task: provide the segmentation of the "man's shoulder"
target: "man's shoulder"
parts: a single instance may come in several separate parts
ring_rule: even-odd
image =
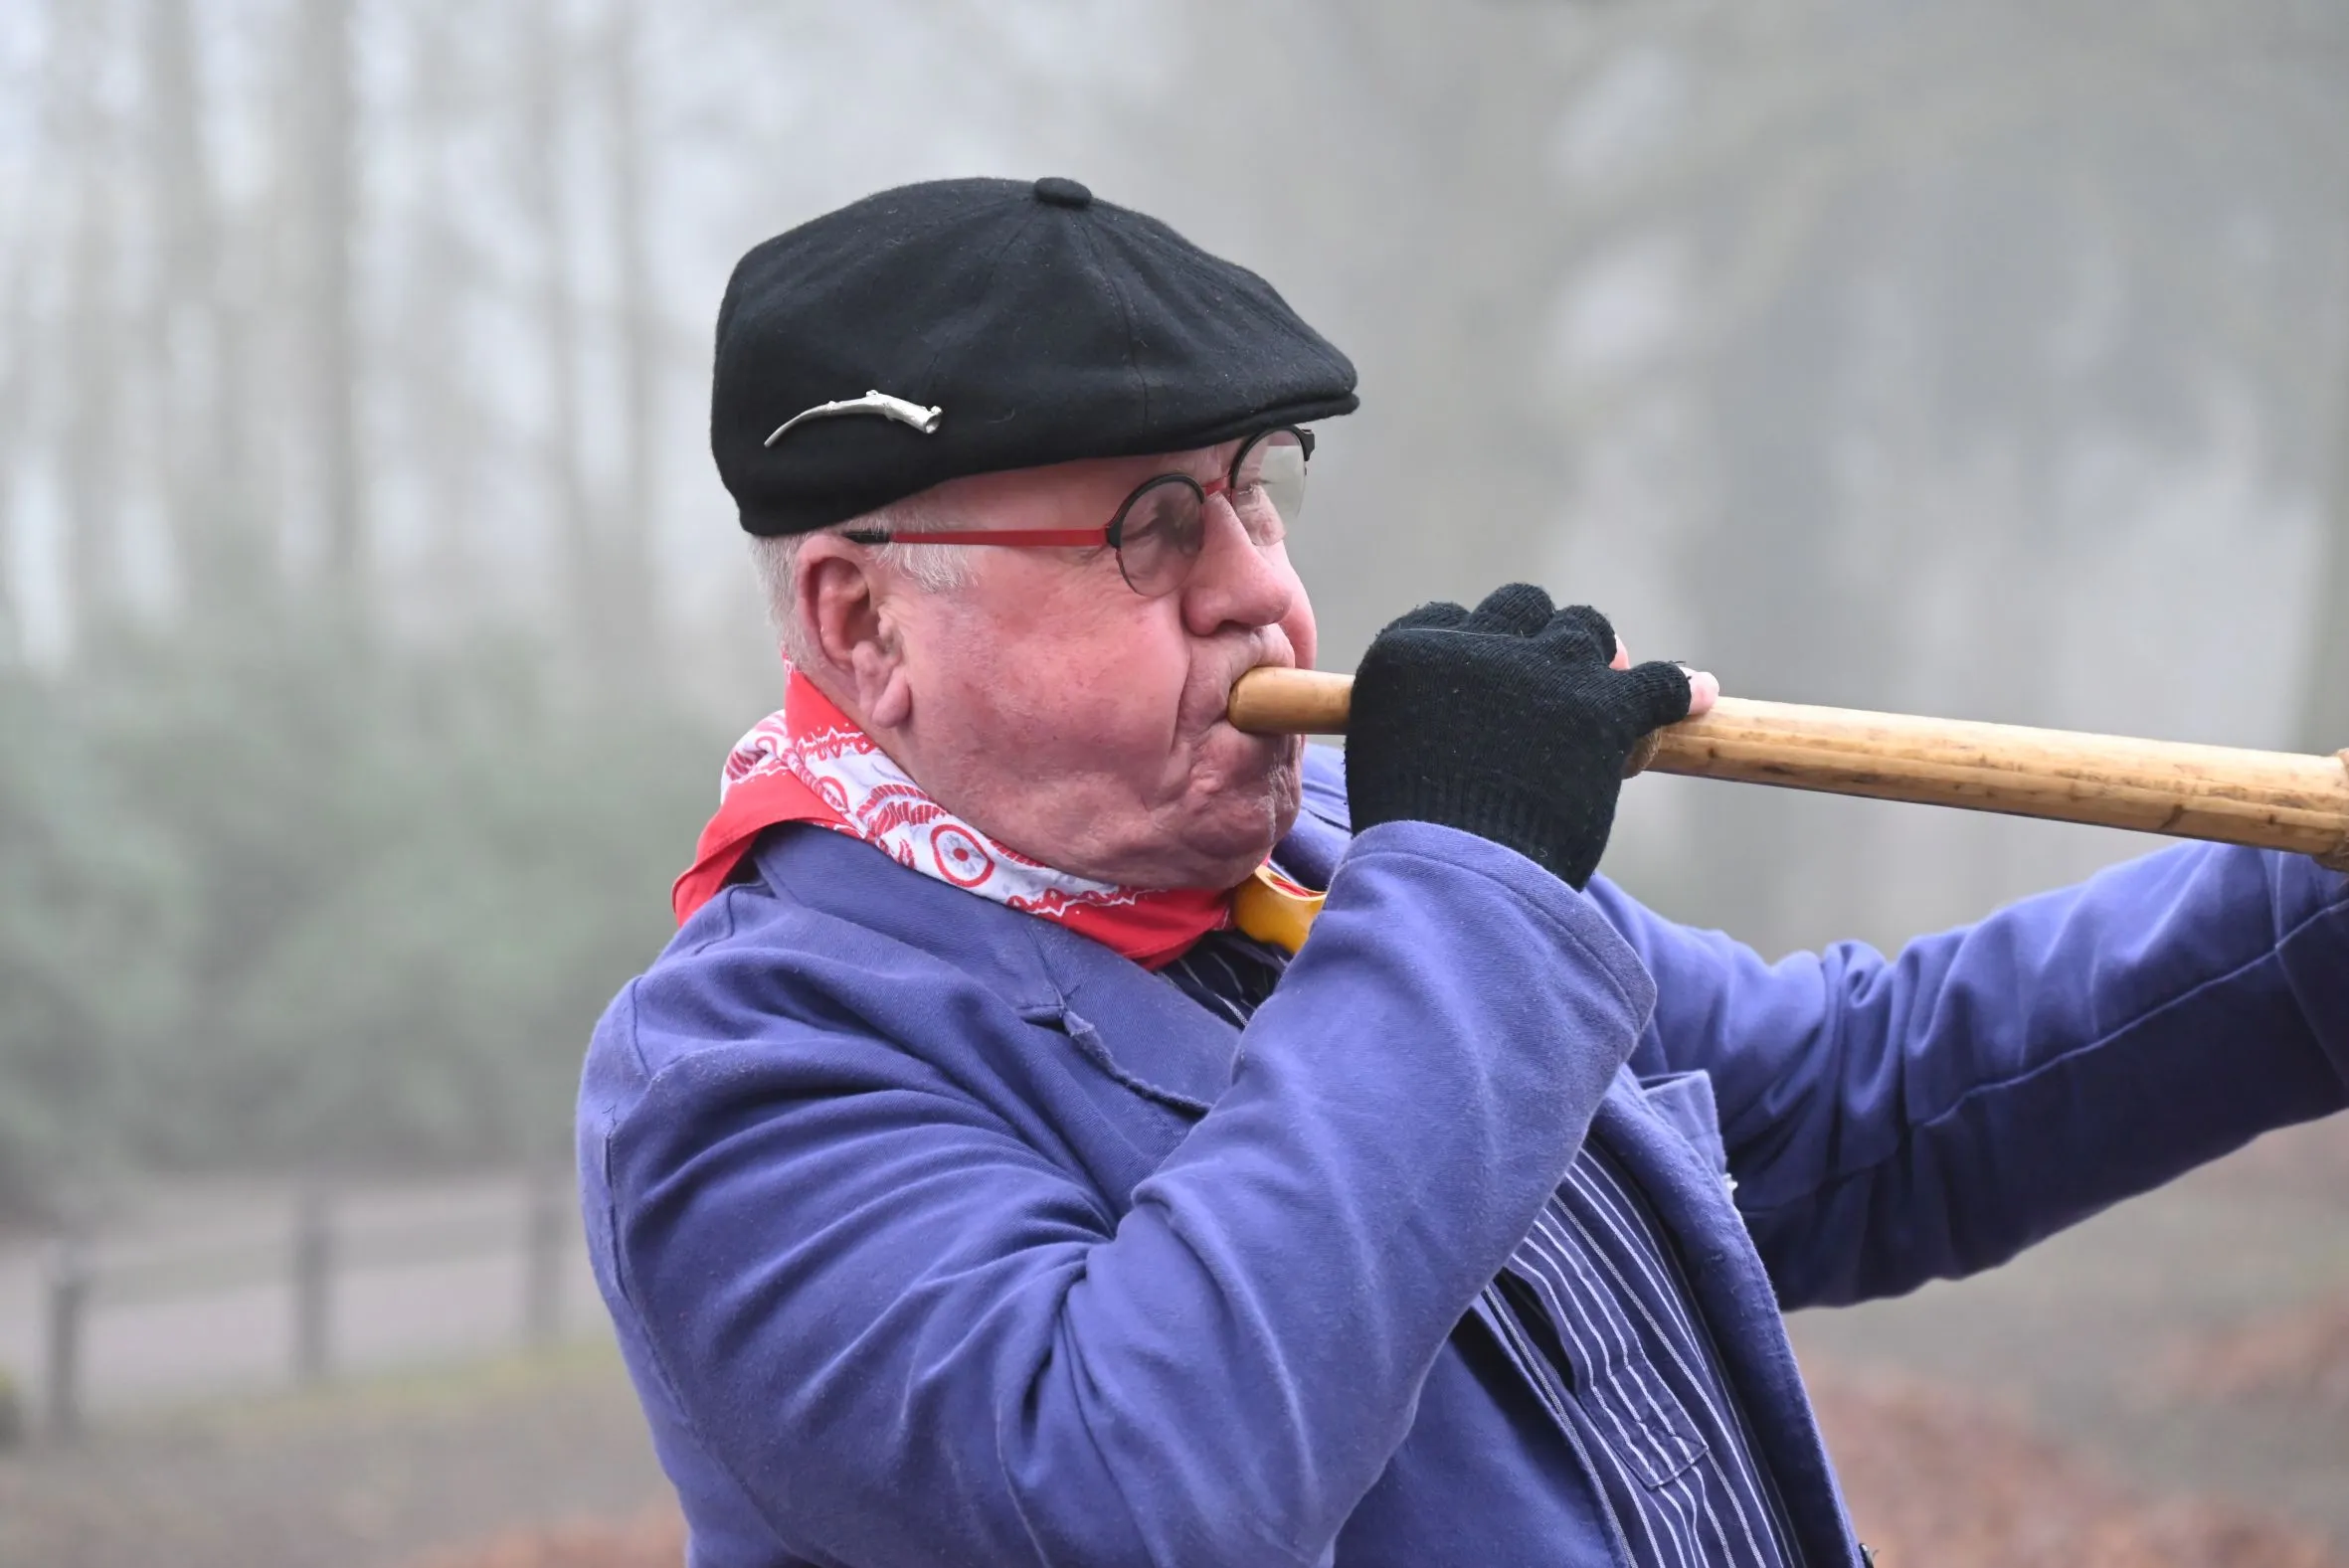
[[[597,1026],[589,1047],[589,1078],[595,1081],[599,1068],[618,1069],[628,1078],[647,1081],[692,1056],[739,1049],[754,1040],[783,1038],[813,1020],[838,982],[835,958],[853,947],[853,929],[843,922],[776,897],[773,890],[753,880],[731,886],[707,902],[677,931],[650,964],[622,988]]]
[[[591,1075],[599,1057],[612,1057],[632,1077],[647,1080],[690,1059],[748,1058],[818,1049],[834,1053],[860,1040],[900,1051],[951,1047],[956,1036],[947,1016],[972,1017],[974,1007],[1015,1017],[1049,991],[1015,914],[907,872],[865,844],[812,828],[780,829],[777,845],[762,844],[747,878],[722,890],[680,928],[655,960],[622,990],[600,1024],[590,1048]]]

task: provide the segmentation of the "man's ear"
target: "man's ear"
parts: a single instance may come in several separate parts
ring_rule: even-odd
[[[886,729],[901,726],[910,709],[900,632],[896,623],[890,584],[862,548],[820,532],[810,536],[802,546],[801,567],[795,587],[796,609],[824,667],[812,673],[832,690],[849,695],[857,718],[870,727]]]

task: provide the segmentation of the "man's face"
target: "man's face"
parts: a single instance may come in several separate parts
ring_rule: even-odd
[[[1011,849],[1064,871],[1133,886],[1228,886],[1242,879],[1288,829],[1299,809],[1301,738],[1246,736],[1223,720],[1229,689],[1238,675],[1257,665],[1311,666],[1317,649],[1311,604],[1281,545],[1254,545],[1224,498],[1207,500],[1204,547],[1181,588],[1150,600],[1128,587],[1113,551],[969,546],[975,581],[949,593],[892,595],[911,702],[910,718],[890,749],[937,800]],[[973,528],[1084,528],[1104,525],[1139,483],[1174,470],[1209,481],[1227,470],[1236,442],[1171,456],[1094,460],[961,479],[941,488],[941,500]]]

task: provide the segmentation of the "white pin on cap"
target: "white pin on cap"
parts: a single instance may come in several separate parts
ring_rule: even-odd
[[[770,447],[795,427],[813,420],[854,415],[876,415],[906,425],[925,435],[936,433],[943,418],[943,410],[937,406],[926,407],[874,390],[870,390],[861,398],[824,403],[797,414],[774,431],[762,444]]]

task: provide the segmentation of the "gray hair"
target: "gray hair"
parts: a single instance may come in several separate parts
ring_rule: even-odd
[[[786,655],[796,665],[806,665],[819,657],[813,628],[803,624],[798,611],[798,574],[806,534],[749,538],[751,562],[762,590],[770,621]],[[888,544],[870,547],[874,561],[900,572],[923,593],[948,593],[968,587],[975,575],[968,546]],[[902,499],[822,531],[830,533],[869,529],[892,533],[950,531],[967,525],[927,492]]]

